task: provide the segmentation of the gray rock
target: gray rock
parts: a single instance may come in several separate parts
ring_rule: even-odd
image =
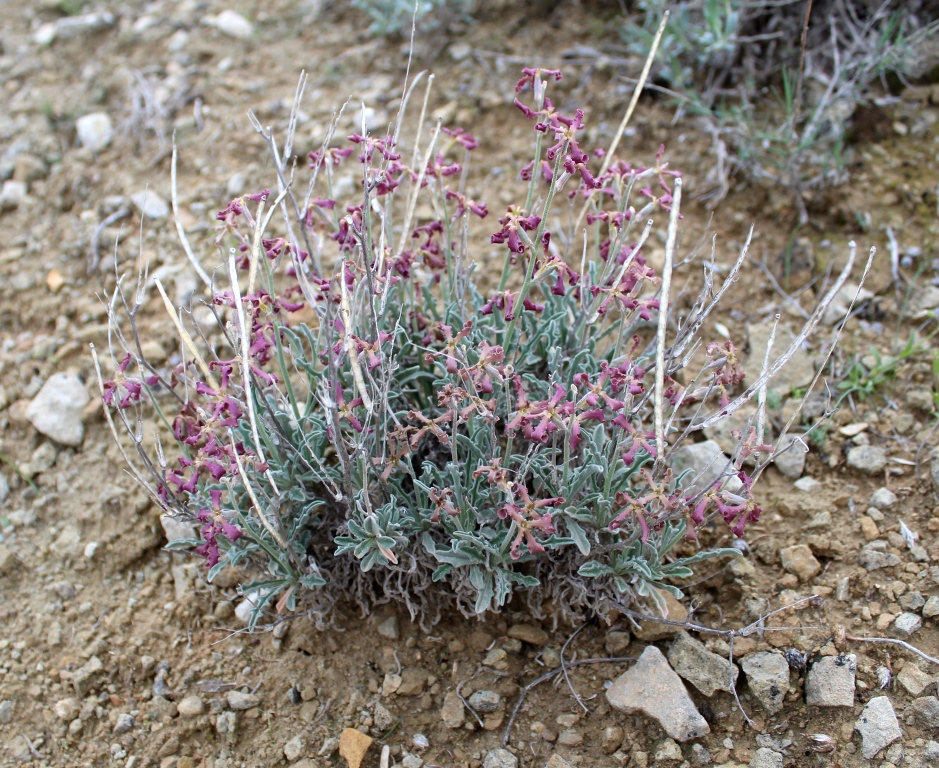
[[[168,542],[170,542],[187,539],[197,539],[196,524],[178,519],[165,513],[160,516],[160,521]]]
[[[730,692],[732,683],[736,683],[739,672],[737,667],[724,658],[707,650],[701,642],[693,638],[686,632],[682,630],[668,652],[668,661],[672,668],[683,678],[692,684],[707,697],[713,696],[716,691],[721,690]]]
[[[761,651],[749,654],[742,659],[740,663],[751,691],[760,702],[769,715],[776,714],[783,708],[785,695],[788,691],[790,670],[788,663],[782,653]]]
[[[24,182],[15,180],[8,180],[3,182],[2,189],[0,189],[0,210],[14,210],[26,200],[27,192],[27,186]]]
[[[399,639],[399,621],[397,615],[392,615],[379,624],[376,629],[377,633],[383,637],[394,640]]]
[[[939,728],[939,699],[935,696],[926,696],[915,698],[911,703],[911,707],[915,718],[925,726],[932,728]]]
[[[81,702],[78,698],[71,697],[59,701],[54,705],[53,710],[58,718],[65,722],[69,722],[78,717],[81,710]]]
[[[236,690],[230,690],[227,695],[227,701],[232,710],[236,710],[241,711],[250,709],[259,705],[260,701],[259,696],[250,693],[246,693]]]
[[[489,751],[485,756],[483,762],[483,768],[517,768],[518,764],[518,758],[509,751],[500,748]]]
[[[683,446],[676,451],[673,462],[675,473],[679,474],[687,470],[691,470],[690,475],[686,478],[682,489],[686,495],[695,493],[711,487],[728,465],[729,459],[722,451],[717,442],[713,440],[709,440],[699,443],[694,443]],[[735,476],[726,480],[726,489],[733,491],[739,490],[741,483]]]
[[[901,561],[899,557],[891,553],[883,552],[870,547],[864,547],[861,551],[858,557],[858,564],[866,570],[871,571],[889,567],[894,567],[900,565]]]
[[[882,749],[903,737],[891,702],[887,696],[879,696],[870,700],[862,711],[855,724],[855,729],[861,734],[862,740],[861,752],[866,759],[873,759]]]
[[[14,703],[11,699],[6,699],[0,702],[0,724],[8,724],[12,721],[13,715]]]
[[[565,729],[558,735],[557,744],[570,747],[583,745],[583,736],[582,732],[576,729]]]
[[[9,483],[4,474],[0,474],[0,505],[4,502],[9,495],[10,491]]]
[[[625,735],[624,729],[621,726],[611,725],[605,727],[602,735],[601,749],[605,755],[613,754],[622,745]]]
[[[126,713],[122,713],[118,715],[113,731],[114,733],[121,734],[129,732],[133,728],[135,721],[133,715]]]
[[[794,487],[803,492],[812,493],[819,491],[821,487],[821,483],[810,477],[802,477],[794,483]]]
[[[100,659],[96,656],[92,656],[87,663],[74,672],[72,674],[71,682],[80,696],[85,696],[91,690],[93,678],[104,670],[104,666]]]
[[[712,760],[710,752],[700,743],[695,743],[691,745],[690,754],[690,764],[696,768],[703,768],[711,763]]]
[[[870,501],[870,505],[881,510],[889,510],[897,503],[898,499],[895,493],[884,487],[881,487],[872,494]]]
[[[612,657],[617,657],[623,654],[628,647],[631,641],[631,637],[629,631],[611,631],[606,633],[605,643],[605,647],[608,653]]]
[[[898,601],[901,607],[906,611],[915,612],[924,607],[926,600],[918,590],[911,590],[901,595]]]
[[[688,741],[702,736],[710,732],[710,728],[693,703],[679,677],[669,665],[665,657],[656,646],[648,646],[634,666],[617,678],[606,692],[606,698],[612,707],[628,714],[640,712],[657,721],[669,736],[679,741]]]
[[[84,435],[84,425],[82,421],[82,410],[91,401],[84,384],[74,373],[60,372],[50,377],[30,403],[25,412],[26,417],[39,432],[61,444],[76,447],[81,445]]]
[[[856,666],[856,657],[852,654],[821,658],[811,666],[806,678],[805,688],[807,704],[822,707],[852,707],[854,703]]]
[[[140,191],[131,195],[131,201],[143,217],[150,219],[161,219],[167,217],[170,212],[170,206],[162,197],[152,190],[149,189]]]
[[[678,766],[683,760],[683,755],[680,747],[672,738],[667,738],[656,744],[652,757],[653,763],[664,768],[674,766]]]
[[[758,749],[749,763],[749,768],[783,768],[783,755],[766,747],[762,747]]]
[[[893,627],[898,634],[903,637],[909,637],[919,630],[922,626],[922,619],[916,614],[908,612],[904,612],[899,615],[894,622]]]
[[[786,365],[768,384],[768,389],[781,397],[787,396],[792,389],[804,387],[812,381],[815,373],[815,368],[810,354],[800,347]],[[769,322],[761,325],[748,326],[749,354],[743,368],[752,372],[755,379],[761,369],[772,326]],[[778,327],[770,359],[775,359],[790,347],[795,337],[789,329]]]
[[[115,18],[111,12],[99,12],[66,17],[58,19],[55,24],[55,39],[63,40],[74,39],[106,30],[114,26]]]
[[[283,752],[286,759],[290,762],[297,760],[303,752],[304,748],[303,738],[299,735],[292,738],[286,742],[283,748]]]
[[[402,768],[422,768],[424,761],[419,756],[412,754],[408,754],[403,757],[400,764]]]
[[[206,18],[204,23],[217,29],[228,36],[239,39],[248,39],[252,37],[254,33],[253,25],[245,17],[233,10],[227,9],[216,16]]]
[[[177,706],[179,715],[186,718],[195,717],[201,715],[204,711],[204,703],[201,697],[195,695],[191,695],[182,699]]]
[[[924,617],[931,618],[939,615],[939,596],[931,596],[924,604],[921,612]]]
[[[457,729],[462,727],[465,721],[465,716],[464,705],[454,690],[446,694],[443,705],[441,709],[441,718],[447,728],[453,729]]]
[[[881,473],[885,469],[887,459],[886,452],[882,447],[870,445],[860,445],[850,448],[846,457],[847,466],[866,474],[875,475]]]
[[[113,126],[109,115],[103,112],[96,112],[79,117],[76,122],[76,130],[80,144],[95,154],[105,149],[111,142],[113,137]]]
[[[807,444],[801,436],[790,434],[786,434],[780,444],[779,449],[785,451],[772,460],[776,468],[785,476],[794,480],[799,479],[804,471],[808,452]]]
[[[939,493],[939,448],[932,450],[930,461],[930,473],[934,491]]]
[[[380,703],[377,703],[374,708],[373,717],[375,727],[382,731],[386,730],[394,724],[394,717],[390,711],[385,706]]]
[[[497,692],[486,690],[481,690],[473,693],[468,699],[470,706],[478,712],[485,713],[491,713],[496,711],[499,707],[501,703],[501,697]]]
[[[232,711],[224,711],[218,714],[216,722],[216,731],[223,739],[230,743],[234,743],[237,739],[238,721],[237,713]]]

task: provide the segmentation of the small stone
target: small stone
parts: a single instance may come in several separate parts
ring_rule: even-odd
[[[418,696],[423,693],[429,674],[427,671],[419,668],[407,668],[402,671],[401,678],[401,682],[396,692],[400,696]]]
[[[483,760],[483,768],[517,768],[518,764],[518,758],[507,750],[499,748],[489,751],[485,756]]]
[[[806,443],[801,435],[786,434],[778,446],[780,451],[784,451],[773,459],[774,466],[785,476],[794,480],[800,478],[805,469],[806,457],[808,452]]]
[[[373,715],[374,724],[379,730],[384,731],[391,727],[394,723],[394,717],[390,711],[385,706],[380,703],[377,703],[374,708]]]
[[[680,628],[673,625],[668,625],[650,621],[643,621],[635,632],[635,638],[642,642],[654,642],[677,633]],[[665,613],[662,617],[673,621],[682,622],[686,621],[688,617],[688,610],[672,593],[666,590],[659,590],[659,593],[664,600],[666,608]],[[647,615],[654,615],[659,612],[654,609]]]
[[[854,703],[856,667],[856,658],[853,654],[821,657],[812,665],[807,675],[805,685],[806,703],[812,706],[829,707],[852,707]]]
[[[26,200],[27,192],[27,186],[23,181],[7,180],[3,184],[0,190],[0,210],[6,211],[15,209]]]
[[[298,735],[286,742],[283,748],[283,752],[286,759],[290,762],[297,760],[301,755],[304,749],[304,745],[302,737]]]
[[[696,709],[679,677],[669,665],[665,657],[656,646],[648,646],[634,665],[613,682],[606,692],[606,698],[612,707],[628,714],[640,712],[657,721],[669,736],[679,741],[688,741],[702,736],[710,732],[708,724]]]
[[[707,650],[701,642],[693,638],[686,631],[680,631],[668,654],[669,664],[680,676],[692,684],[705,696],[712,697],[717,690],[732,691],[731,685],[736,683],[739,671],[737,667],[724,658]]]
[[[546,645],[549,639],[548,634],[539,627],[525,624],[519,624],[511,627],[508,631],[507,636],[538,647]]]
[[[74,599],[77,595],[77,592],[73,584],[67,580],[63,580],[54,583],[50,586],[63,601]]]
[[[490,666],[497,670],[502,671],[508,669],[508,664],[507,660],[508,654],[503,648],[494,648],[487,653],[482,662],[484,666]]]
[[[605,647],[608,654],[612,657],[617,657],[622,655],[627,649],[631,641],[631,634],[627,631],[611,631],[606,633],[605,643]]]
[[[926,600],[921,612],[924,617],[931,618],[939,615],[939,596],[932,596]],[[0,567],[0,571],[2,571],[2,567]]]
[[[79,140],[82,146],[88,149],[93,153],[98,153],[109,145],[113,137],[113,128],[111,120],[108,114],[102,112],[98,112],[82,116],[76,120],[76,129]]]
[[[181,540],[198,538],[195,524],[187,521],[177,519],[169,514],[165,513],[160,516],[160,521],[168,542],[172,542]]]
[[[38,431],[60,444],[77,447],[81,445],[84,435],[84,425],[82,421],[82,410],[91,401],[83,382],[74,373],[60,372],[51,376],[30,403],[25,412],[26,417]]]
[[[544,650],[541,655],[541,658],[543,662],[548,669],[558,669],[561,665],[560,653],[554,648],[549,647]]]
[[[789,688],[790,667],[783,654],[776,652],[761,652],[747,654],[741,661],[741,667],[747,678],[749,688],[770,715],[776,714],[783,708],[785,696]]]
[[[881,487],[872,494],[869,505],[881,510],[889,510],[897,503],[898,499],[895,493],[884,487]]]
[[[472,48],[468,43],[462,42],[458,42],[449,46],[448,51],[451,58],[456,62],[464,61],[472,52]]]
[[[819,491],[821,487],[821,483],[810,477],[802,477],[794,483],[794,487],[798,490],[808,493],[815,493]]]
[[[59,719],[68,723],[78,717],[82,707],[81,701],[76,698],[67,698],[56,702],[53,708],[56,715]]]
[[[242,711],[250,709],[259,705],[260,701],[260,697],[254,694],[246,693],[236,690],[230,690],[227,695],[227,701],[230,708],[237,711]]]
[[[122,713],[118,715],[113,731],[113,732],[119,734],[127,733],[133,728],[135,721],[134,717],[128,713]]]
[[[583,735],[581,731],[574,729],[565,729],[559,734],[557,742],[559,745],[566,746],[580,746],[583,742]]]
[[[227,9],[216,16],[207,18],[204,23],[217,29],[228,36],[239,39],[248,39],[252,37],[254,33],[253,25],[245,17],[233,10]]]
[[[784,569],[795,575],[803,582],[807,582],[820,572],[821,566],[809,547],[804,544],[798,544],[780,550],[779,555]]]
[[[234,606],[230,601],[224,600],[216,604],[213,610],[213,615],[220,620],[226,620],[231,618],[234,614]]]
[[[710,488],[729,465],[730,461],[715,440],[708,440],[703,442],[684,445],[675,452],[673,463],[676,476],[689,469],[690,471],[682,486],[683,493],[688,496]],[[725,490],[736,491],[740,486],[740,481],[734,477],[726,481]]]
[[[903,637],[909,637],[919,630],[922,626],[922,619],[916,614],[908,612],[904,612],[897,617],[893,625],[896,632]]]
[[[885,696],[880,696],[871,699],[864,708],[855,724],[855,729],[861,734],[862,740],[861,752],[866,759],[873,759],[883,748],[903,737],[893,708],[889,698]]]
[[[896,676],[896,680],[907,693],[914,697],[920,696],[924,690],[935,682],[935,679],[931,677],[922,670],[913,662],[907,662]]]
[[[424,764],[423,760],[419,756],[412,754],[408,754],[403,757],[400,764],[402,768],[421,768]]]
[[[93,560],[95,556],[100,545],[99,542],[93,541],[87,543],[83,551],[83,556],[89,560]]]
[[[183,698],[177,705],[179,715],[186,718],[196,717],[204,713],[204,703],[201,697],[194,695]]]
[[[678,766],[682,762],[683,758],[681,749],[677,743],[671,738],[665,738],[656,745],[652,758],[654,764],[666,767]]]
[[[749,768],[783,768],[783,755],[771,749],[764,747],[760,747],[755,753],[749,764]]]
[[[104,666],[100,659],[96,656],[92,656],[87,663],[72,673],[71,681],[79,695],[84,696],[89,692],[93,678],[104,670]]]
[[[399,623],[397,615],[393,615],[388,618],[379,624],[376,630],[379,635],[392,640],[397,640],[399,637]]]
[[[900,558],[894,554],[880,551],[876,549],[865,547],[861,551],[858,557],[858,564],[866,570],[869,571],[890,567],[894,567],[901,564]]]
[[[143,217],[150,219],[160,219],[165,218],[169,215],[170,209],[169,204],[160,196],[152,190],[146,189],[131,195],[131,201]]]
[[[925,599],[919,591],[915,590],[911,590],[901,595],[898,601],[901,607],[907,611],[916,611],[922,608],[925,604]]]
[[[402,676],[395,674],[386,674],[383,680],[382,689],[382,696],[387,697],[396,693],[400,688],[402,681]]]
[[[234,743],[237,739],[238,717],[236,712],[228,711],[224,711],[218,714],[216,721],[216,730],[219,735],[229,743]]]
[[[625,737],[625,733],[623,728],[619,726],[607,726],[603,732],[601,744],[601,748],[604,754],[610,755],[617,751],[622,744]]]
[[[469,698],[469,703],[472,708],[481,713],[491,713],[496,711],[499,707],[501,703],[501,697],[497,692],[486,690],[480,690],[472,694]]]
[[[450,729],[456,729],[460,728],[464,725],[465,719],[464,705],[454,690],[445,694],[444,701],[440,714],[445,726]]]
[[[695,743],[691,745],[690,764],[696,768],[703,768],[711,763],[712,760],[710,752],[700,743]]]
[[[0,702],[0,724],[8,724],[12,722],[14,705],[13,700],[6,699]]]
[[[56,39],[64,40],[73,39],[103,31],[115,25],[115,16],[109,12],[95,12],[73,16],[67,16],[56,20]]]
[[[848,466],[858,471],[866,474],[875,475],[881,473],[885,468],[887,459],[886,452],[883,447],[870,445],[859,445],[849,449],[846,457],[846,461]]]
[[[822,510],[811,519],[807,526],[809,528],[820,528],[822,529],[831,527],[832,521],[832,517],[829,510]]]
[[[916,719],[924,725],[931,728],[939,728],[939,699],[935,696],[926,696],[913,699],[911,703],[911,708]]]

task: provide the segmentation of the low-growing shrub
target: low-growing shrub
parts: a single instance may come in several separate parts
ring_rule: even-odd
[[[151,284],[142,265],[132,299],[118,286],[111,305],[115,373],[101,385],[108,421],[124,423],[137,456],[126,453],[133,475],[169,515],[198,524],[201,538],[170,543],[204,559],[210,581],[227,565],[251,576],[238,589],[252,601],[251,627],[266,613],[306,612],[321,623],[339,601],[350,601],[364,610],[393,599],[427,626],[454,608],[467,616],[501,608],[517,594],[538,617],[551,605],[555,620],[610,613],[637,601],[654,609],[700,561],[738,551],[695,543],[700,530],[726,524],[738,538],[761,514],[751,486],[774,452],[761,438],[762,418],[745,430],[733,459],[677,474],[672,468],[675,451],[752,398],[765,399],[765,384],[791,357],[847,277],[854,256],[801,334],[781,355],[771,355],[744,390],[740,351],[729,341],[701,341],[707,319],[741,271],[746,245],[718,289],[714,259],[704,265],[701,293],[694,302],[669,305],[673,266],[677,264],[681,177],[666,161],[663,147],[636,165],[607,152],[582,147],[583,111],[565,115],[554,107],[547,90],[561,72],[525,69],[516,87],[518,111],[533,127],[535,154],[523,170],[519,201],[499,216],[466,193],[466,163],[479,144],[465,129],[418,126],[412,146],[396,131],[326,142],[307,156],[311,179],[304,191],[291,175],[293,131],[281,147],[267,134],[277,166],[273,187],[233,200],[216,215],[224,285],[208,286],[217,325],[193,331],[154,280],[180,335],[182,359],[167,369],[153,365],[143,356],[136,317]],[[337,167],[354,164],[361,183],[352,201],[338,201],[333,193]],[[650,264],[649,235],[657,218],[667,218],[664,259]],[[484,223],[502,254],[494,266],[470,237]]]

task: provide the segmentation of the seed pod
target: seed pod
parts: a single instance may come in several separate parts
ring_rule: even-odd
[[[882,666],[876,669],[876,673],[880,690],[886,690],[891,685],[892,679],[892,674],[888,668]]]
[[[810,749],[815,752],[822,753],[832,752],[836,749],[837,743],[834,739],[826,734],[813,734],[808,738]]]

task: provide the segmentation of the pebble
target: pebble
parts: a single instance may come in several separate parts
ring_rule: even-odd
[[[14,210],[25,201],[27,194],[27,186],[24,182],[15,180],[8,180],[3,182],[2,189],[0,189],[0,210]]]
[[[170,206],[162,197],[152,190],[147,189],[138,192],[131,195],[131,201],[143,217],[150,219],[159,219],[166,218],[170,212]]]
[[[454,690],[445,694],[444,701],[440,714],[445,726],[450,729],[456,729],[460,728],[464,725],[465,719],[464,705]]]
[[[288,761],[292,762],[298,759],[302,753],[304,748],[303,738],[299,736],[295,736],[285,743],[283,750],[284,755]]]
[[[423,760],[418,755],[408,754],[403,757],[400,764],[402,768],[421,768],[424,764]]]
[[[755,753],[749,764],[749,768],[783,768],[783,755],[771,749],[764,747],[760,747]]]
[[[135,721],[133,715],[126,713],[120,713],[118,716],[113,729],[114,733],[121,734],[129,732],[133,728]]]
[[[674,625],[668,625],[650,621],[643,621],[635,632],[635,638],[642,642],[654,642],[676,634],[680,628]],[[666,609],[663,617],[673,621],[682,622],[686,621],[688,617],[688,609],[667,590],[659,590],[659,594],[664,600]],[[653,608],[647,615],[654,615],[661,612]]]
[[[656,646],[648,646],[634,665],[613,682],[606,692],[606,698],[612,707],[628,714],[640,712],[657,721],[669,736],[679,741],[688,741],[702,736],[710,732],[710,728],[693,703],[679,677],[669,665],[665,657]]]
[[[165,513],[160,516],[160,522],[168,542],[172,542],[180,540],[197,538],[195,524],[175,518],[169,514]]]
[[[712,697],[717,690],[731,691],[731,682],[736,683],[739,672],[737,667],[724,658],[707,650],[701,642],[693,638],[686,631],[680,631],[668,654],[668,662],[675,671],[707,697]]]
[[[499,748],[489,751],[485,756],[483,760],[483,768],[517,768],[518,764],[518,758],[507,750]]]
[[[379,624],[376,629],[377,633],[383,637],[393,640],[397,640],[399,637],[399,621],[397,615],[394,615],[389,617]]]
[[[740,663],[751,691],[760,702],[769,715],[776,714],[783,708],[785,695],[788,691],[789,685],[790,667],[783,654],[776,652],[769,652],[761,651],[746,655]]]
[[[691,495],[712,486],[728,464],[729,460],[715,440],[708,440],[700,443],[694,443],[683,446],[676,451],[673,462],[675,473],[679,474],[687,470],[692,470],[683,483],[682,489],[686,495]],[[733,492],[741,488],[741,482],[735,477],[727,478],[725,488]]]
[[[558,669],[561,665],[560,652],[554,648],[547,648],[541,653],[541,658],[543,662],[548,669]]]
[[[233,10],[227,9],[216,16],[206,18],[204,23],[217,29],[228,36],[240,39],[247,39],[252,37],[254,33],[254,27],[245,17]]]
[[[216,723],[216,731],[221,737],[230,743],[234,743],[237,739],[238,720],[236,712],[226,711],[221,713],[217,716]]]
[[[4,474],[0,474],[0,504],[5,501],[9,494],[10,490],[9,483]]]
[[[76,129],[79,140],[82,146],[88,149],[93,153],[97,153],[103,150],[111,143],[113,136],[113,126],[109,114],[102,112],[86,114],[76,120]]]
[[[115,25],[115,16],[109,12],[98,12],[72,16],[68,16],[58,19],[55,24],[56,29],[55,38],[62,40],[73,39],[106,30]]]
[[[779,450],[785,451],[773,459],[774,466],[785,476],[794,480],[800,478],[804,471],[806,462],[807,451],[805,442],[800,435],[787,434],[780,443]]]
[[[607,726],[604,730],[602,735],[601,746],[602,751],[607,755],[612,754],[618,750],[622,743],[625,737],[625,733],[623,728],[619,726]]]
[[[913,699],[911,703],[911,708],[916,719],[926,726],[932,728],[939,728],[939,699],[935,696],[926,696]]]
[[[924,617],[931,618],[939,615],[939,596],[932,596],[926,600],[921,612]]]
[[[884,487],[881,487],[872,494],[870,501],[870,505],[881,510],[889,510],[897,503],[898,499],[895,493]]]
[[[548,635],[542,628],[531,625],[521,624],[512,626],[508,631],[507,636],[538,647],[546,645],[549,639]]]
[[[502,700],[500,695],[493,691],[485,690],[481,690],[473,693],[469,698],[469,703],[472,708],[481,713],[491,713],[499,709]]]
[[[871,699],[863,709],[855,724],[855,729],[861,734],[862,742],[861,751],[863,756],[868,759],[873,759],[882,749],[901,738],[902,734],[892,704],[887,696],[880,696]]]
[[[575,729],[565,729],[559,734],[557,742],[559,745],[566,746],[580,746],[584,740],[582,732]]]
[[[711,763],[712,760],[710,752],[700,743],[695,743],[691,745],[690,763],[697,768],[703,768]]]
[[[881,473],[885,468],[887,459],[886,452],[883,447],[868,445],[859,445],[851,448],[847,453],[846,460],[847,466],[866,474],[875,475]]]
[[[795,575],[803,582],[807,582],[820,572],[821,565],[807,545],[803,544],[798,544],[779,550],[779,554],[783,567],[786,571]]]
[[[656,745],[652,758],[655,765],[668,766],[676,766],[682,762],[683,756],[680,746],[671,738],[665,738]]]
[[[806,703],[812,706],[829,707],[852,707],[854,703],[856,666],[856,658],[853,654],[822,657],[812,665],[807,675],[805,685]]]
[[[507,659],[508,655],[506,651],[502,648],[494,648],[487,653],[482,662],[484,666],[490,666],[497,670],[502,671],[506,670],[508,667]]]
[[[0,724],[8,724],[12,722],[14,703],[11,699],[6,699],[0,702]]]
[[[810,477],[802,477],[794,483],[794,487],[798,490],[808,493],[815,493],[819,491],[821,487],[821,483]]]
[[[374,724],[379,730],[384,731],[391,727],[394,722],[394,717],[390,711],[383,705],[381,703],[377,703],[374,708],[373,715]]]
[[[177,705],[179,715],[187,718],[199,716],[204,712],[204,703],[201,697],[195,695],[184,697]]]
[[[606,633],[605,642],[605,647],[608,654],[612,657],[617,657],[622,655],[627,649],[631,641],[631,634],[627,631],[611,631]]]
[[[89,402],[90,398],[84,384],[75,373],[68,372],[59,372],[49,378],[29,404],[25,413],[26,417],[39,432],[63,445],[79,447],[84,439],[84,425],[82,421],[82,411]]]
[[[259,705],[260,701],[260,697],[254,694],[246,693],[236,690],[230,690],[227,695],[227,701],[231,709],[241,711],[250,709]]]
[[[79,699],[75,698],[67,698],[56,702],[53,708],[56,715],[60,719],[68,723],[78,717],[81,710],[81,703]]]
[[[875,548],[877,542],[873,542],[871,546],[863,547],[858,557],[858,564],[866,570],[871,571],[889,567],[894,567],[901,564],[900,558],[894,554],[881,551]]]
[[[893,625],[896,632],[902,637],[909,637],[919,630],[922,626],[922,619],[916,613],[904,612],[897,617]]]
[[[395,674],[386,674],[383,680],[382,687],[382,696],[387,697],[397,692],[402,684],[402,676]]]
[[[422,694],[428,679],[429,674],[426,670],[418,668],[407,668],[402,671],[401,678],[401,682],[396,692],[400,696],[418,696]]]

